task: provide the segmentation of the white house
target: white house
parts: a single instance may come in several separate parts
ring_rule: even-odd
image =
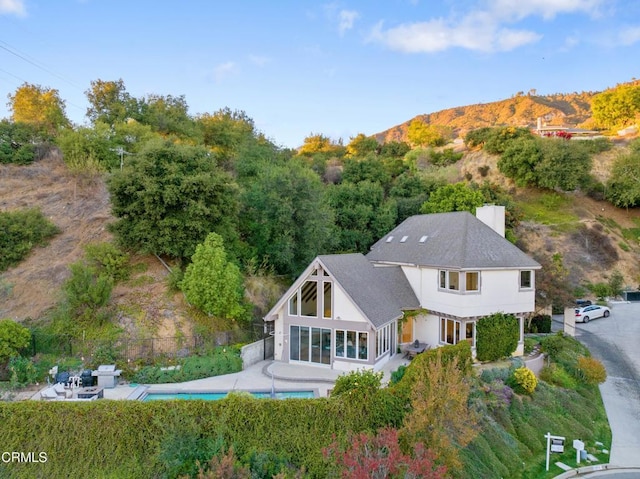
[[[504,238],[504,206],[485,206],[477,210],[476,217],[467,212],[457,212],[414,216],[407,219],[372,246],[367,256],[360,254],[326,255],[316,257],[265,317],[264,321],[273,322],[274,360],[296,363],[314,364],[341,370],[348,370],[366,367],[379,369],[397,352],[399,344],[417,340],[433,347],[468,340],[474,349],[476,337],[475,325],[478,318],[498,312],[511,313],[520,319],[520,342],[515,354],[523,354],[523,319],[535,309],[535,272],[540,265]],[[402,321],[407,311],[409,319]]]

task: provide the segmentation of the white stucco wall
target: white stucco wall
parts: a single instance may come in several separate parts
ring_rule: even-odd
[[[351,321],[367,323],[367,321],[357,308],[353,305],[339,285],[334,282],[334,308],[333,319],[338,319],[346,321]],[[366,281],[365,277],[362,281]]]
[[[424,342],[430,345],[430,347],[437,347],[439,343],[439,327],[440,321],[439,317],[429,314],[421,314],[413,318],[414,323],[413,327],[414,335],[414,339]]]
[[[535,293],[534,289],[523,291],[519,290],[520,270],[480,271],[480,293],[459,293],[439,290],[439,277],[437,269],[422,268],[418,277],[415,271],[410,272],[412,287],[420,287],[419,299],[423,308],[450,314],[461,317],[482,316],[497,312],[514,313],[533,311],[535,304]]]
[[[283,327],[284,322],[283,319],[283,307],[277,313],[278,318],[275,322],[274,329],[274,360],[282,360],[282,356],[284,347],[284,343],[285,339],[288,339],[284,336]]]

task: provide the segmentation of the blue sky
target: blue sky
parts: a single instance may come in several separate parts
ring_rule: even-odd
[[[67,116],[77,124],[84,123],[87,104],[85,92],[93,80],[123,80],[128,92],[137,98],[150,94],[185,96],[191,114],[210,113],[224,107],[246,111],[259,129],[277,144],[296,148],[310,133],[320,133],[346,142],[358,133],[374,134],[421,114],[458,106],[496,101],[533,89],[542,94],[601,90],[640,76],[640,1],[634,0],[401,0],[322,1],[288,0],[259,1],[183,0],[0,0],[0,118],[8,117],[7,99],[24,81],[57,90],[66,104]]]

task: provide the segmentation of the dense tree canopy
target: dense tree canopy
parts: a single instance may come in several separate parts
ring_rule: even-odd
[[[635,83],[631,84],[622,84],[612,89],[607,90],[593,97],[591,105],[593,118],[600,127],[607,128],[614,128],[627,126],[636,122],[640,113],[640,83]]]
[[[333,214],[323,197],[323,186],[319,178],[312,170],[298,162],[294,161],[284,164],[264,164],[255,178],[246,186],[246,190],[242,195],[241,228],[243,239],[261,262],[266,260],[278,273],[293,275],[300,273],[317,254],[328,252],[332,234]]]
[[[475,210],[478,206],[482,206],[484,202],[484,195],[479,191],[468,186],[464,183],[460,182],[455,184],[448,184],[440,187],[432,192],[428,200],[421,206],[421,213],[437,213],[457,211],[468,211],[475,215]]]
[[[120,219],[111,227],[123,245],[147,253],[164,254],[179,258],[190,258],[195,251],[196,245],[202,242],[210,232],[216,232],[223,237],[228,248],[236,243],[237,187],[232,179],[219,168],[209,152],[204,147],[191,147],[160,140],[151,140],[138,154],[129,156],[122,171],[117,171],[110,177],[108,185],[111,195],[113,214]]]
[[[394,200],[385,198],[384,189],[380,184],[367,181],[361,181],[357,183],[346,182],[338,185],[331,185],[328,190],[328,202],[335,211],[338,242],[335,249],[339,252],[366,252],[373,243],[395,226],[397,217],[397,208]]]
[[[579,143],[562,139],[552,138],[532,138],[520,137],[512,140],[507,143],[498,163],[498,169],[506,176],[513,179],[518,186],[536,186],[549,189],[559,189],[565,191],[571,191],[585,185],[589,180],[592,163],[591,158],[586,149]]]
[[[9,107],[12,112],[12,120],[15,122],[22,122],[34,125],[42,129],[51,135],[55,135],[60,128],[67,127],[71,124],[65,114],[65,102],[61,99],[57,90],[45,88],[39,85],[24,83],[16,91],[13,95],[9,95]]]

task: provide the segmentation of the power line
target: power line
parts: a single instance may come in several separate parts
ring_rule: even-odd
[[[26,53],[23,53],[8,43],[0,39],[0,44],[4,44],[6,46],[0,45],[0,48],[19,58],[28,63],[66,82],[76,88],[82,91],[82,88],[70,80],[59,74],[53,71],[42,63],[35,60],[31,60]]]

